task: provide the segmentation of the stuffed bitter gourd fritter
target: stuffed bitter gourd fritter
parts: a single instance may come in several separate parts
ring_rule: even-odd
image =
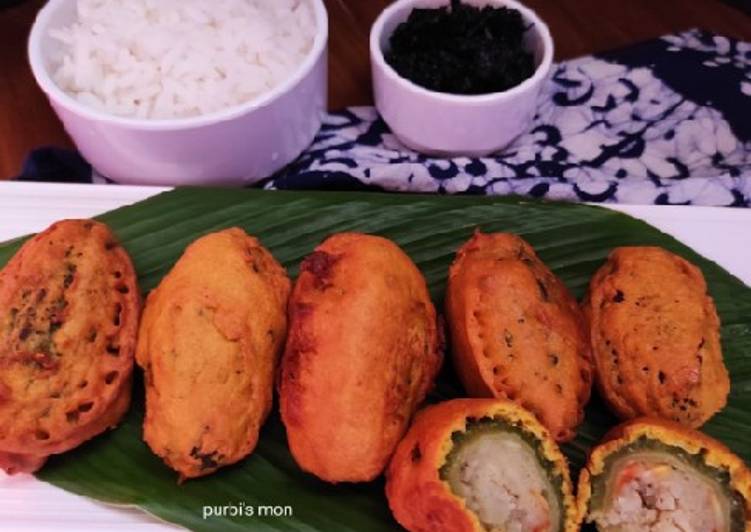
[[[638,418],[613,429],[605,438],[604,442],[592,450],[587,466],[580,475],[578,502],[581,519],[595,523],[601,532],[651,532],[679,530],[688,531],[744,532],[751,529],[751,474],[743,462],[723,445],[705,435],[675,423],[655,418]]]
[[[459,250],[449,273],[446,304],[455,367],[468,393],[477,397],[495,397],[512,399],[537,415],[558,441],[565,441],[574,437],[576,428],[583,418],[583,409],[590,396],[592,373],[589,342],[584,318],[576,301],[563,284],[541,261],[527,242],[513,234],[485,234],[478,232]]]
[[[574,532],[577,528],[577,513],[566,461],[550,434],[534,415],[511,401],[503,399],[456,399],[428,407],[418,413],[408,433],[400,443],[387,470],[386,493],[394,516],[401,525],[411,532],[489,532],[503,531]]]
[[[329,482],[358,482],[372,480],[381,473],[406,429],[414,412],[432,385],[442,359],[436,315],[424,278],[409,257],[394,243],[381,237],[345,232],[328,238],[302,264],[289,304],[290,332],[283,361],[279,388],[281,413],[292,454],[301,468]]]
[[[697,267],[680,257],[660,248],[650,247],[628,247],[615,249],[591,281],[588,295],[583,305],[590,322],[591,341],[599,390],[616,414],[625,419],[642,416],[654,416],[678,422],[697,429],[725,405],[730,386],[729,376],[724,365],[720,340],[720,321],[702,273]]]
[[[275,369],[286,336],[286,307],[290,286],[285,270],[257,240],[237,227],[202,237],[193,243],[147,299],[139,335],[137,362],[145,370],[146,414],[144,424],[144,438],[153,451],[184,479],[207,475],[219,468],[241,460],[255,449],[261,427],[271,409]]]
[[[106,225],[90,220],[67,220],[56,223],[24,244],[0,273],[0,466],[8,472],[34,471],[42,466],[48,455],[62,453],[116,425],[130,404],[133,361],[140,310],[140,296],[135,273],[129,256]]]

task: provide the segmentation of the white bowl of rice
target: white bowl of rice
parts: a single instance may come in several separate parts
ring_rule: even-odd
[[[33,74],[79,150],[100,175],[120,183],[160,185],[246,185],[268,177],[298,157],[319,130],[326,103],[328,16],[321,0],[50,0],[38,15],[29,37],[29,57]]]

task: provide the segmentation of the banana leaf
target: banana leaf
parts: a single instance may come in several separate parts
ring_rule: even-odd
[[[186,245],[203,234],[236,225],[257,236],[295,276],[301,260],[327,235],[344,230],[379,234],[395,240],[416,262],[426,277],[435,302],[441,308],[447,269],[456,249],[476,230],[515,232],[530,242],[542,258],[579,298],[583,294],[590,277],[613,247],[627,245],[657,245],[675,252],[702,267],[721,317],[724,355],[733,380],[728,406],[705,426],[705,431],[724,442],[747,462],[751,461],[751,290],[736,278],[671,237],[641,221],[601,208],[581,205],[523,201],[518,199],[349,193],[269,192],[255,190],[179,189],[100,216],[117,233],[134,260],[144,292],[152,289],[180,256]],[[37,477],[63,489],[111,504],[136,506],[160,518],[194,530],[341,531],[373,532],[399,529],[388,509],[381,480],[363,485],[328,485],[299,470],[287,449],[284,430],[277,414],[273,414],[263,429],[257,450],[247,459],[209,477],[176,484],[176,476],[142,443],[143,387],[137,381],[133,407],[119,427],[66,454],[53,457]],[[594,396],[576,440],[564,447],[575,477],[587,450],[616,420]],[[437,401],[462,395],[462,390],[447,363],[429,401]],[[0,246],[0,265],[4,264],[21,244],[19,240]],[[204,518],[204,511],[222,514]]]

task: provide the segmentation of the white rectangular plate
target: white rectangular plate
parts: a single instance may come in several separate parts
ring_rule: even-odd
[[[69,493],[39,481],[30,475],[6,476],[0,472],[0,529],[4,530],[41,532],[118,530],[149,531],[176,530],[175,526],[163,524],[138,510],[107,506]],[[168,189],[103,185],[73,185],[0,182],[0,241],[42,230],[56,220],[68,218],[86,218],[145,199]],[[751,246],[751,210],[703,207],[653,206],[605,206],[644,220],[677,238],[706,257],[712,259],[751,286],[751,262],[747,253]]]

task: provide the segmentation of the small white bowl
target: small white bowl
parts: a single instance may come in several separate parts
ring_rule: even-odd
[[[152,120],[117,117],[81,104],[56,85],[50,74],[49,53],[56,45],[49,35],[50,29],[67,26],[76,20],[76,0],[50,0],[39,13],[31,31],[28,48],[29,59],[34,76],[81,153],[101,175],[122,183],[148,185],[245,185],[269,176],[296,158],[309,146],[320,127],[326,104],[328,17],[322,0],[311,0],[316,18],[317,34],[311,51],[292,76],[274,89],[249,102],[211,114],[189,118]]]
[[[384,53],[388,48],[391,35],[399,24],[406,21],[413,8],[433,8],[447,5],[449,0],[397,0],[383,11],[372,27],[370,38],[370,49],[375,102],[379,112],[399,140],[408,147],[420,152],[436,155],[484,156],[504,148],[520,135],[528,130],[534,115],[539,94],[551,70],[554,48],[548,26],[531,10],[514,0],[462,0],[466,3],[479,6],[489,5],[504,6],[518,10],[526,23],[533,25],[525,34],[525,47],[534,54],[536,69],[534,74],[519,85],[505,91],[481,95],[458,95],[435,92],[421,87],[399,75],[385,60]]]

